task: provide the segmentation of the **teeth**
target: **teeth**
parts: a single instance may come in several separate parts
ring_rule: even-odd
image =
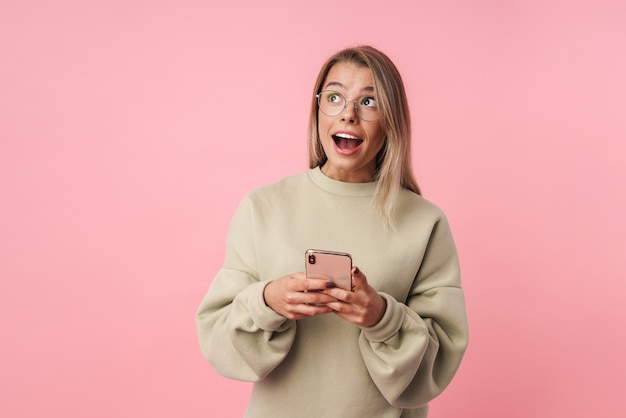
[[[348,139],[358,140],[359,138],[355,136],[350,135],[345,133],[339,133],[334,136],[338,137]]]

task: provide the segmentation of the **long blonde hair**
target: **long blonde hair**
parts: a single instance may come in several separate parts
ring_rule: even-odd
[[[331,56],[321,68],[314,87],[309,122],[309,167],[314,168],[327,162],[327,157],[322,147],[318,130],[318,107],[315,95],[319,93],[331,68],[337,63],[346,62],[366,67],[371,70],[377,101],[379,105],[381,126],[386,135],[384,146],[376,157],[376,171],[374,180],[378,181],[373,201],[385,225],[393,227],[394,223],[393,219],[399,193],[402,188],[421,194],[413,172],[411,160],[411,136],[410,115],[403,81],[395,65],[385,54],[370,46],[357,46],[342,50]]]

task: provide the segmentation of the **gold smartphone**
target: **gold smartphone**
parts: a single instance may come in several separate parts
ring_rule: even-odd
[[[317,278],[333,281],[337,287],[350,291],[352,290],[352,278],[351,274],[352,268],[352,260],[351,255],[347,253],[323,250],[310,249],[305,252],[306,277]]]

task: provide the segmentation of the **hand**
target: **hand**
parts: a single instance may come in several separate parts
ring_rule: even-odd
[[[359,326],[366,327],[373,326],[379,322],[386,310],[386,301],[376,290],[367,283],[366,276],[355,266],[352,271],[353,284],[352,285],[352,292],[337,288],[325,290],[324,293],[334,296],[338,301],[327,303],[327,306],[331,308],[337,315],[346,320]]]
[[[271,282],[265,287],[264,292],[265,303],[273,310],[289,319],[297,320],[311,316],[326,314],[333,310],[325,304],[338,301],[335,297],[319,291],[334,287],[334,283],[327,280],[319,279],[307,278],[304,273],[294,273]]]

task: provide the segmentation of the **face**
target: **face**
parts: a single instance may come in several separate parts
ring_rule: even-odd
[[[328,159],[321,169],[326,176],[343,182],[372,182],[376,169],[376,156],[384,144],[385,136],[379,119],[375,121],[365,121],[359,118],[354,106],[354,101],[364,96],[375,96],[372,74],[369,68],[346,62],[341,62],[334,65],[330,70],[322,86],[322,90],[333,90],[338,92],[348,100],[348,105],[338,116],[327,116],[318,109],[318,127],[321,143]]]

